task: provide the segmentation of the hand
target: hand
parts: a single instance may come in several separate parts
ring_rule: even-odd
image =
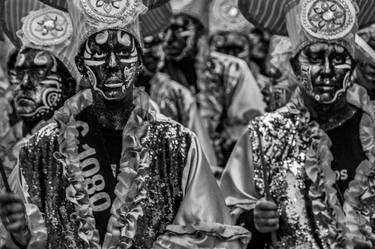
[[[277,206],[274,202],[270,201],[268,201],[264,198],[263,198],[259,200],[258,200],[255,206],[254,213],[254,220],[255,228],[261,233],[268,233],[276,231],[279,229],[279,216],[277,210]]]
[[[19,243],[26,245],[30,238],[30,233],[28,229],[26,217],[26,211],[25,206],[22,200],[17,196],[11,193],[6,193],[4,194],[0,194],[0,218],[5,228],[9,233],[13,234],[14,238],[16,238]]]

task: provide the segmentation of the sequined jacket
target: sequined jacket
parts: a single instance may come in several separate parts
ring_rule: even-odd
[[[33,235],[28,248],[112,248],[118,246],[122,248],[245,248],[250,234],[240,227],[233,226],[221,194],[195,135],[179,124],[158,114],[145,112],[136,107],[132,114],[124,131],[123,142],[123,154],[120,164],[120,172],[115,192],[116,196],[111,209],[112,216],[109,223],[104,245],[99,245],[97,232],[89,203],[87,199],[86,187],[81,181],[82,175],[72,171],[84,166],[70,165],[67,161],[77,162],[68,157],[74,147],[66,132],[62,141],[61,124],[52,123],[41,130],[31,138],[20,154],[20,170],[22,177],[16,175],[12,180],[18,183],[18,189],[13,190],[23,196],[27,204],[29,227]],[[1,229],[0,244],[1,248],[16,248],[9,235]],[[81,95],[69,101],[60,113],[62,118],[74,108]],[[84,98],[90,98],[90,93],[86,91]],[[68,156],[62,157],[65,148]]]
[[[291,103],[273,113],[268,113],[250,123],[248,129],[239,140],[229,160],[220,182],[220,186],[225,196],[227,205],[231,208],[233,217],[240,222],[242,214],[251,212],[254,208],[257,200],[265,195],[265,188],[264,169],[268,174],[267,181],[272,199],[277,203],[280,216],[280,228],[278,232],[278,242],[274,248],[332,248],[336,249],[375,248],[375,238],[373,194],[374,168],[375,139],[374,127],[375,109],[365,90],[355,84],[347,93],[348,102],[364,112],[360,124],[360,140],[367,159],[356,166],[356,174],[345,192],[343,203],[340,203],[338,191],[335,186],[336,175],[331,166],[333,156],[330,150],[331,142],[327,134],[321,129],[317,123],[311,120],[310,115],[298,98]],[[266,166],[261,163],[261,149],[264,154]],[[255,229],[250,220],[247,227]],[[270,240],[264,244],[269,249]]]

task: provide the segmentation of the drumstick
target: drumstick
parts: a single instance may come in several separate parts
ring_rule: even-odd
[[[268,175],[269,173],[269,167],[268,163],[266,163],[264,155],[261,137],[261,134],[258,127],[258,129],[256,129],[256,132],[258,137],[260,152],[260,158],[263,171],[263,176],[264,188],[265,196],[267,201],[271,201],[272,199],[270,191]],[[271,232],[271,236],[272,246],[275,247],[276,247],[277,243],[277,237],[276,232]]]
[[[2,180],[3,181],[6,192],[10,193],[12,192],[9,184],[8,181],[5,171],[4,167],[1,161],[0,162],[0,172]]]

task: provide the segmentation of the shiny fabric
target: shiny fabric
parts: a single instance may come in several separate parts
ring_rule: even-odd
[[[0,159],[5,169],[6,176],[9,176],[14,169],[18,163],[19,157],[19,153],[21,149],[25,144],[32,134],[36,133],[39,130],[44,127],[48,123],[45,121],[41,121],[33,128],[30,134],[23,134],[23,122],[18,122],[12,126],[8,128],[8,131],[2,136],[0,136]],[[2,180],[0,181],[0,190],[3,186]]]
[[[237,219],[240,213],[253,209],[257,199],[264,196],[263,168],[260,162],[260,149],[264,151],[265,158],[269,165],[270,190],[272,198],[278,204],[280,216],[280,237],[276,248],[363,248],[374,248],[375,240],[372,214],[374,213],[374,199],[371,191],[373,184],[374,156],[374,125],[375,109],[364,88],[354,84],[347,92],[347,101],[364,112],[360,125],[360,140],[367,159],[356,166],[356,175],[345,192],[342,206],[335,186],[336,176],[331,167],[333,156],[330,151],[331,143],[330,138],[319,126],[316,122],[312,121],[309,113],[304,107],[302,100],[297,96],[286,106],[273,113],[268,113],[252,122],[239,141],[229,161],[220,183],[221,188],[226,198],[226,202],[232,211],[233,218]],[[263,147],[259,147],[257,129],[260,133]]]
[[[214,150],[210,141],[206,127],[203,125],[197,105],[197,102],[191,91],[177,82],[173,81],[167,74],[161,73],[157,73],[150,82],[151,87],[150,92],[150,96],[158,105],[162,114],[180,123],[191,130],[196,134],[204,152],[214,172],[217,170],[217,162]]]
[[[207,161],[195,135],[185,128],[169,119],[144,109],[148,104],[148,99],[142,94],[136,94],[135,108],[123,133],[123,153],[120,162],[120,172],[115,192],[117,197],[112,205],[108,231],[103,246],[97,243],[97,233],[82,177],[82,166],[75,156],[77,147],[74,143],[76,121],[71,114],[91,105],[92,97],[89,89],[70,99],[62,109],[55,115],[59,122],[59,126],[54,122],[48,125],[31,138],[21,155],[21,171],[25,181],[20,183],[19,170],[14,173],[11,179],[12,186],[19,186],[19,193],[44,212],[45,222],[40,219],[31,220],[31,228],[36,224],[40,225],[37,230],[46,232],[37,234],[33,233],[33,240],[47,243],[47,248],[111,248],[118,245],[122,248],[132,248],[132,244],[138,248],[245,248],[249,240],[249,232],[233,225],[221,193],[210,171]],[[165,196],[160,191],[164,188],[174,195],[182,197],[180,205],[174,206],[166,205],[163,209],[159,209],[157,195]],[[0,247],[9,242],[7,233],[2,233],[4,239],[0,241]],[[175,158],[185,158],[183,165],[174,165]],[[150,231],[156,231],[154,235],[144,237],[144,245],[140,239]],[[169,223],[153,223],[154,220],[171,219]],[[176,175],[172,169],[179,166],[181,172]],[[154,236],[158,237],[154,243],[149,244],[149,240]],[[165,183],[155,182],[158,178],[162,179],[164,174]],[[41,196],[41,188],[45,188],[45,196]],[[165,160],[161,165],[157,157]],[[42,162],[48,162],[48,171],[45,166]],[[179,143],[179,139],[183,139],[187,142]],[[40,177],[45,179],[44,183],[39,181]],[[161,170],[158,174],[153,175],[157,170]],[[168,217],[162,212],[169,212]],[[40,169],[34,172],[33,168]]]

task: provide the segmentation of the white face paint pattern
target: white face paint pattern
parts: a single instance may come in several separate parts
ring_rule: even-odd
[[[83,54],[84,62],[90,83],[94,90],[101,94],[105,99],[110,100],[118,99],[116,97],[112,98],[105,93],[105,81],[106,81],[113,76],[117,77],[121,77],[121,79],[124,83],[121,87],[121,92],[125,92],[128,87],[135,82],[139,59],[135,41],[133,37],[124,31],[117,31],[116,38],[110,35],[109,31],[104,31],[97,34],[94,41],[87,40],[85,44],[85,49]],[[115,65],[115,72],[111,72],[111,67],[113,70],[113,65]],[[122,71],[121,76],[117,71],[118,68]],[[120,43],[124,49],[118,49],[119,45]],[[102,81],[98,81],[98,74]],[[104,75],[107,78],[103,78]]]
[[[11,71],[11,80],[12,84],[15,84],[15,101],[20,98],[28,97],[29,98],[33,98],[37,107],[31,112],[21,112],[19,115],[23,117],[37,119],[54,111],[58,106],[62,99],[62,86],[61,79],[57,74],[57,59],[53,56],[48,55],[45,51],[41,51],[35,52],[31,50],[25,54],[21,52],[20,53],[17,58],[16,65],[21,71]],[[20,84],[30,84],[31,89],[21,87]],[[26,59],[26,54],[30,60],[27,63]],[[28,80],[28,82],[24,82],[24,80]],[[36,69],[32,68],[36,66]]]

